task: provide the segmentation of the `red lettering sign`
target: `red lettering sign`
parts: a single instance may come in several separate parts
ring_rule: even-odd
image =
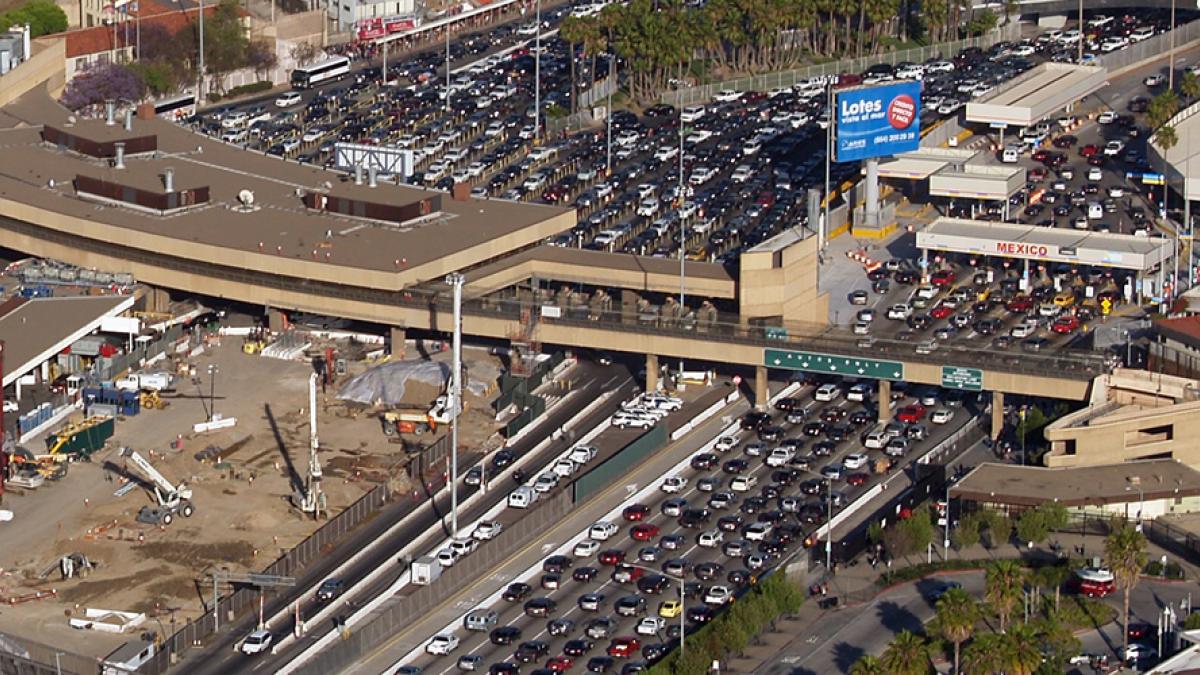
[[[1021,256],[1034,258],[1039,257],[1047,257],[1049,254],[1049,247],[1044,245],[1029,244],[1016,242],[995,242],[996,252],[1005,255]]]

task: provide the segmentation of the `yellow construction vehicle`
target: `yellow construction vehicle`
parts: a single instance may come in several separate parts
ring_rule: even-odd
[[[162,399],[160,393],[156,390],[151,390],[147,389],[140,392],[140,406],[142,410],[159,409],[165,409],[170,403]]]
[[[250,355],[257,355],[265,348],[266,344],[264,340],[260,339],[247,339],[242,346],[243,353]]]

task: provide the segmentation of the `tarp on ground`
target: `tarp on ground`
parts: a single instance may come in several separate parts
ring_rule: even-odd
[[[378,404],[397,405],[403,402],[407,382],[413,380],[442,389],[450,379],[451,368],[449,363],[437,361],[410,360],[388,362],[371,368],[348,381],[337,393],[337,398],[370,405]],[[464,382],[464,389],[470,393],[481,396],[485,395],[488,387],[488,381],[483,373],[468,372]],[[490,373],[491,379],[495,379],[496,373]]]

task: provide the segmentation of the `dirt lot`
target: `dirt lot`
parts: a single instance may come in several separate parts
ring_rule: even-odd
[[[105,655],[128,637],[69,629],[67,617],[88,607],[149,612],[146,628],[169,633],[172,616],[178,623],[199,616],[212,587],[204,584],[205,572],[217,565],[257,572],[284,550],[297,544],[319,526],[290,506],[294,482],[307,474],[309,364],[242,354],[240,338],[227,337],[190,361],[200,379],[180,378],[166,408],[119,420],[113,440],[88,463],[73,463],[66,478],[22,495],[7,494],[3,505],[15,513],[14,521],[0,524],[0,601],[52,588],[58,597],[0,607],[0,632],[23,636],[78,653]],[[407,459],[401,445],[387,442],[372,409],[335,400],[336,383],[325,396],[318,392],[320,453],[329,508],[335,514],[381,482],[391,480],[397,489],[405,489],[404,466]],[[120,474],[137,470],[118,454],[121,445],[139,450],[171,481],[187,481],[194,491],[195,515],[162,528],[135,522],[139,509],[155,498],[140,486],[120,497],[114,494],[127,480]],[[494,391],[483,397],[469,395],[460,435],[463,445],[481,445],[498,428],[488,402]],[[216,365],[215,409],[224,416],[238,418],[236,427],[200,436],[191,433],[192,424],[205,420],[209,365]],[[97,566],[84,578],[62,580],[56,565],[60,555],[82,552]],[[484,351],[468,350],[464,355],[472,372],[495,372],[499,364]],[[405,403],[428,403],[438,392],[436,386],[409,384]],[[196,461],[194,454],[212,445],[222,449],[220,463]],[[342,381],[368,368],[366,363],[353,361]],[[41,438],[24,445],[41,448]],[[433,359],[449,359],[449,354],[434,354]]]

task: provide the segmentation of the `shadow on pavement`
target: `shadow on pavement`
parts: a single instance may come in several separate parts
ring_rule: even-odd
[[[881,622],[886,629],[894,634],[904,630],[918,632],[922,630],[923,625],[919,618],[906,608],[893,601],[881,601],[877,606],[877,613]]]
[[[854,663],[858,661],[865,653],[862,648],[845,642],[838,642],[834,647],[834,662],[840,672],[845,673],[849,673]]]

